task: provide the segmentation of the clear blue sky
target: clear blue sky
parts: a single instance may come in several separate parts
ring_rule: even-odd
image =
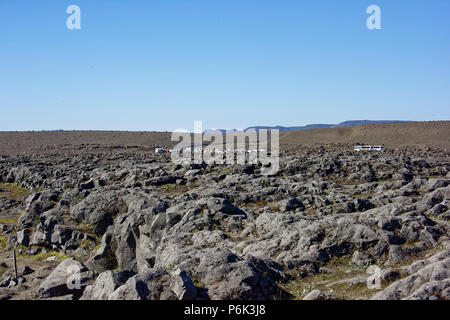
[[[302,125],[312,123],[333,123],[355,119],[450,120],[450,0],[385,0],[306,1],[296,0],[142,0],[38,0],[0,0],[0,130],[93,129],[104,130],[173,130],[179,128],[193,129],[193,120],[202,120],[206,128],[243,128],[253,125]],[[380,5],[382,30],[368,30],[366,26],[366,8],[372,4]],[[81,9],[81,30],[67,30],[66,25],[66,7],[76,3]]]

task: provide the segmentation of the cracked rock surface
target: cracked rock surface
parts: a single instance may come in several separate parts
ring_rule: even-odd
[[[21,299],[210,299],[450,299],[450,278],[449,213],[450,197],[449,152],[442,149],[387,150],[381,153],[354,153],[349,146],[328,145],[281,153],[279,173],[271,176],[262,175],[260,165],[239,165],[173,164],[168,155],[158,155],[148,152],[130,152],[122,149],[49,152],[37,154],[0,156],[0,298]],[[17,246],[20,266],[31,268],[16,280],[12,271],[11,250]],[[80,287],[71,291],[66,285],[72,265],[80,270]],[[379,268],[380,287],[367,287],[374,275],[367,272],[372,265]]]

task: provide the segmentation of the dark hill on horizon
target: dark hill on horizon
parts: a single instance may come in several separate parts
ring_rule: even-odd
[[[304,130],[315,129],[328,128],[341,127],[354,126],[370,124],[391,123],[395,123],[410,122],[412,121],[394,120],[350,120],[346,121],[336,124],[311,124],[303,126],[293,126],[289,127],[283,126],[253,126],[246,129],[246,130],[251,129],[259,130],[262,129],[278,129],[281,131],[293,131]]]

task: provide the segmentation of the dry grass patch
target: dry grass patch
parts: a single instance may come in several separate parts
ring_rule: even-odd
[[[4,197],[8,200],[23,201],[31,194],[31,191],[27,189],[16,183],[0,183],[0,195]]]
[[[255,202],[242,203],[240,204],[242,207],[251,209],[254,208],[262,208],[267,206],[268,204],[269,203],[265,200],[259,200]]]
[[[219,174],[222,175],[228,175],[233,173],[234,169],[234,167],[232,166],[227,166],[225,167],[219,171]]]
[[[57,261],[60,262],[70,257],[69,255],[56,251],[49,251],[47,252],[41,252],[34,255],[30,255],[31,258],[41,261],[45,260],[50,257],[55,256],[57,257]]]
[[[17,216],[1,217],[0,218],[0,223],[8,224],[17,225],[17,222],[20,215],[15,215]]]
[[[95,234],[91,225],[87,223],[80,223],[76,225],[75,229],[80,232],[83,233],[90,235],[95,236]]]
[[[0,249],[4,250],[5,249],[6,249],[7,242],[5,237],[4,236],[0,236]]]
[[[172,194],[181,194],[186,192],[189,191],[189,187],[185,185],[181,185],[174,183],[173,184],[169,184],[163,185],[159,188],[165,193]]]
[[[294,280],[278,285],[283,289],[295,297],[294,299],[300,300],[311,291],[317,289],[326,292],[332,293],[337,299],[350,300],[371,298],[376,293],[388,287],[392,282],[382,281],[380,289],[369,289],[365,283],[361,283],[350,285],[347,283],[339,283],[331,284],[338,281],[352,278],[358,276],[367,275],[366,271],[367,265],[360,267],[351,264],[351,254],[339,257],[334,257],[329,261],[325,267],[333,271],[329,273],[322,273],[314,275],[309,275],[303,278],[299,276],[299,272],[294,270],[289,273],[294,276]],[[427,250],[422,251],[412,256],[408,259],[398,264],[389,267],[397,271],[401,267],[410,265],[416,261],[427,258],[444,249],[442,245],[438,245]],[[382,268],[385,259],[380,259],[377,264]],[[396,281],[402,279],[405,275],[400,272],[400,277]]]
[[[353,199],[368,199],[373,197],[374,195],[374,193],[359,193],[355,194],[349,194],[349,196]]]
[[[325,292],[331,293],[335,298],[343,300],[353,300],[363,298],[368,298],[372,296],[377,292],[383,289],[389,285],[388,283],[382,283],[381,289],[369,289],[365,283],[350,285],[347,283],[339,283],[328,286],[326,286],[338,281],[352,278],[357,276],[368,275],[363,268],[356,268],[349,264],[351,258],[350,254],[345,256],[337,257],[333,257],[326,266],[327,268],[332,270],[332,272],[325,272],[304,277],[300,276],[298,271],[289,272],[294,276],[294,280],[278,285],[284,290],[291,294],[295,300],[302,300],[307,294],[316,289]]]
[[[280,287],[295,297],[294,299],[299,300],[303,299],[307,294],[316,289],[333,294],[337,299],[348,300],[353,300],[363,298],[368,298],[388,285],[386,284],[379,290],[369,289],[365,283],[361,284],[350,285],[346,283],[339,284],[335,284],[331,286],[326,286],[332,283],[338,281],[351,278],[356,276],[366,274],[363,272],[355,270],[349,273],[346,272],[349,266],[345,266],[345,268],[337,268],[330,273],[323,273],[308,276],[291,281],[285,284],[281,284]]]
[[[204,289],[205,287],[205,286],[201,281],[199,278],[194,277],[193,276],[192,281],[195,287],[199,288],[200,289]]]

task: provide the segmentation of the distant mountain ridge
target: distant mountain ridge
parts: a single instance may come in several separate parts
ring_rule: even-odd
[[[245,130],[255,129],[256,131],[264,129],[270,130],[271,129],[277,129],[281,131],[292,131],[313,129],[343,127],[362,125],[369,124],[392,123],[410,122],[412,121],[396,120],[348,120],[350,121],[345,121],[338,124],[311,124],[303,126],[293,126],[289,127],[283,126],[254,126],[246,128]],[[211,132],[215,132],[219,131],[223,133],[228,132],[232,132],[239,131],[236,129],[215,129],[213,130],[206,130],[205,133]]]

